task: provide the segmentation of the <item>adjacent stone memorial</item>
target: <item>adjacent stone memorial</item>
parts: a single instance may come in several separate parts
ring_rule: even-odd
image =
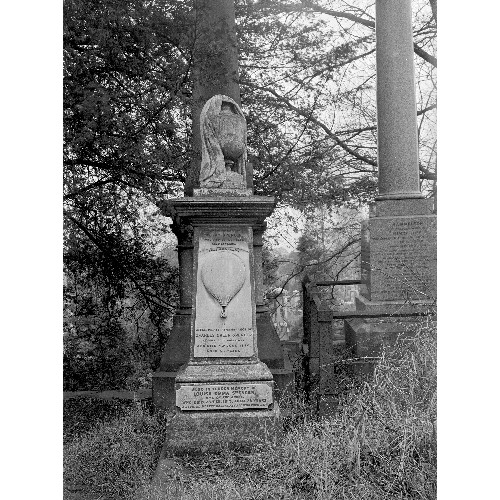
[[[403,204],[397,201],[386,202],[378,201],[371,207],[369,220],[362,224],[361,257],[361,278],[365,286],[361,291],[361,297],[358,301],[358,306],[370,307],[369,301],[375,305],[385,305],[389,302],[410,304],[423,307],[434,302],[436,298],[436,217],[432,212],[432,200],[414,199]],[[408,205],[415,209],[413,214],[408,213]],[[404,210],[399,214],[395,213],[398,206]]]
[[[367,314],[379,315],[395,314],[394,318],[372,318],[362,317],[344,321],[346,342],[358,356],[376,356],[382,342],[392,339],[412,326],[411,314],[430,314],[436,311],[436,218],[433,199],[424,199],[420,189],[413,50],[411,0],[377,0],[376,5],[377,97],[378,166],[379,170],[378,189],[379,193],[370,209],[369,219],[363,223],[361,238],[361,294],[356,300],[356,309]],[[408,313],[406,318],[396,315]]]

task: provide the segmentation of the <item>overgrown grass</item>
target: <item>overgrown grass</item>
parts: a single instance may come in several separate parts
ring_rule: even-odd
[[[152,500],[243,500],[410,499],[432,499],[436,497],[436,345],[435,330],[422,326],[412,339],[401,340],[383,352],[372,379],[345,396],[336,414],[327,418],[316,418],[300,398],[292,404],[292,418],[287,419],[286,434],[282,440],[262,446],[245,453],[228,450],[216,453],[185,457],[172,467],[170,480],[160,488],[149,485],[163,439],[164,417],[151,415],[140,408],[134,408],[125,416],[76,437],[65,446],[66,479],[86,484],[87,495],[98,494],[107,499],[142,498]]]
[[[64,470],[65,498],[72,498],[72,492],[77,498],[132,499],[137,489],[148,484],[156,467],[163,442],[167,416],[159,413],[154,415],[145,406],[135,401],[131,406],[119,410],[120,415],[110,421],[103,415],[100,422],[94,427],[86,426],[87,430],[81,433],[76,432],[71,428],[72,432],[66,439],[64,450]],[[113,406],[110,411],[117,411]]]

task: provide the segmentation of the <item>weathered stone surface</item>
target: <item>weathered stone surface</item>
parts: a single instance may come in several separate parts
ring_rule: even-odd
[[[370,217],[399,216],[422,215],[432,215],[434,212],[434,199],[419,198],[410,198],[408,199],[386,200],[380,200],[370,205]]]
[[[178,388],[176,392],[176,406],[181,410],[216,410],[229,409],[233,410],[248,409],[268,409],[273,403],[272,384],[268,383],[228,383],[221,384],[200,384],[184,385]]]
[[[226,196],[222,197],[202,196],[180,198],[167,201],[161,204],[163,215],[173,218],[174,220],[189,221],[189,224],[198,223],[234,223],[236,218],[239,224],[247,223],[251,225],[261,224],[266,217],[270,216],[276,205],[276,200],[272,197],[266,197],[253,195],[244,197]]]
[[[392,313],[413,315],[414,313],[429,314],[435,314],[436,304],[434,301],[424,300],[419,300],[403,301],[399,300],[389,301],[371,301],[361,295],[355,299],[356,311],[359,313],[373,314],[388,313]]]
[[[194,360],[192,358],[188,363],[179,370],[176,380],[179,383],[185,383],[210,382],[215,383],[219,382],[246,381],[268,381],[273,379],[268,367],[257,359],[251,360],[247,358],[202,358]]]
[[[191,351],[189,361],[179,371],[176,378],[176,406],[180,412],[233,411],[252,408],[259,411],[273,405],[273,379],[269,368],[258,360],[255,296],[255,274],[253,268],[253,238],[252,227],[246,224],[200,222],[194,223],[194,304],[191,331]],[[258,394],[251,398],[252,390]]]
[[[171,409],[175,408],[175,378],[177,374],[177,371],[173,371],[169,372],[165,371],[158,371],[153,373],[152,388],[152,393],[153,403],[156,408],[167,409]]]
[[[236,447],[240,449],[248,447],[250,449],[262,442],[277,439],[282,435],[282,425],[276,406],[269,410],[240,410],[221,412],[206,411],[202,412],[186,412],[176,414],[166,427],[166,441],[161,454],[161,458],[189,453],[197,453],[209,451],[214,452],[224,449]]]
[[[160,366],[159,371],[167,372],[176,371],[189,359],[190,347],[191,307],[190,309],[177,310],[173,318],[173,326],[160,362]]]
[[[271,214],[276,201],[269,197],[252,196],[237,198],[233,196],[217,197],[195,197],[170,200],[163,205],[164,214],[174,218],[173,228],[179,239],[178,249],[179,253],[181,295],[181,307],[174,317],[174,325],[161,361],[159,370],[153,378],[153,398],[156,405],[162,408],[173,408],[175,404],[175,393],[172,372],[177,371],[190,360],[191,348],[192,307],[195,295],[194,262],[195,257],[193,235],[193,225],[217,227],[238,223],[239,228],[247,224],[253,228],[254,272],[256,312],[257,343],[259,356],[271,370],[275,383],[277,398],[290,391],[294,384],[293,371],[285,367],[283,354],[278,337],[270,319],[268,309],[264,306],[262,298],[262,260],[261,256],[262,234],[265,228],[264,219]],[[185,381],[192,381],[200,374],[192,368]],[[262,370],[257,371],[252,367],[253,380],[262,380]],[[230,370],[223,374],[224,380],[229,380],[234,371]],[[217,316],[217,303],[213,313]],[[207,298],[214,304],[212,296]],[[238,357],[228,358],[237,361]],[[221,342],[225,337],[218,337]],[[248,241],[250,247],[250,237]]]
[[[384,344],[394,344],[397,338],[411,338],[415,335],[414,332],[421,324],[428,324],[429,319],[420,319],[412,317],[399,317],[397,318],[371,318],[349,319],[344,322],[346,343],[346,347],[350,348],[355,356],[364,357],[375,357],[380,355],[382,348]]]
[[[230,187],[202,187],[193,189],[194,196],[218,196],[224,197],[228,196],[233,197],[248,196],[252,196],[253,192],[252,188]]]
[[[319,342],[320,346],[319,352],[320,368],[320,380],[319,387],[321,394],[328,394],[333,392],[336,381],[338,375],[335,370],[335,363],[337,362],[339,355],[344,349],[344,331],[343,320],[338,319],[328,321],[328,323],[322,321],[321,325]]]
[[[237,102],[225,95],[218,94],[208,99],[201,112],[200,120],[202,155],[200,171],[200,188],[218,188],[246,190],[247,183],[246,178],[247,147],[246,142],[246,122],[242,111]]]
[[[432,215],[422,216],[373,217],[362,226],[361,262],[362,280],[366,287],[365,293],[367,298],[372,301],[390,301],[421,300],[432,301],[436,299],[436,262],[437,258],[436,243],[436,217]]]
[[[209,228],[200,228],[197,244],[198,256],[195,317],[194,324],[194,357],[251,357],[255,355],[256,347],[255,328],[255,319],[252,313],[252,292],[250,270],[250,248],[252,244],[251,228],[246,228],[225,226],[217,229]]]

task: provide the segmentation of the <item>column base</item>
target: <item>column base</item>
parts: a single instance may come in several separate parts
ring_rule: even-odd
[[[175,410],[175,379],[177,372],[158,371],[158,372],[153,373],[152,386],[152,398],[154,406],[158,409],[165,410]]]
[[[403,192],[395,193],[381,194],[375,197],[375,201],[390,200],[394,200],[417,199],[422,199],[424,198],[423,194],[419,191],[415,192]]]
[[[180,308],[175,313],[173,320],[173,326],[162,355],[159,368],[157,373],[176,371],[189,360],[190,348],[190,333],[192,308]]]

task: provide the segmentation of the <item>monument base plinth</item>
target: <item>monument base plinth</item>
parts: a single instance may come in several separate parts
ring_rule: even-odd
[[[357,311],[363,311],[375,313],[415,314],[420,313],[424,315],[432,314],[436,308],[436,303],[433,301],[418,300],[406,301],[401,300],[385,301],[371,301],[362,295],[355,298],[355,306]]]
[[[152,398],[154,406],[159,409],[166,410],[173,410],[175,407],[175,379],[177,372],[158,371],[158,372],[153,373],[152,386]]]
[[[436,304],[436,216],[434,212],[434,200],[417,197],[407,197],[399,200],[396,196],[392,199],[388,197],[379,197],[375,203],[371,205],[369,218],[362,223],[361,240],[361,282],[360,294],[356,299],[356,310],[361,317],[343,321],[347,348],[351,349],[355,357],[375,358],[379,356],[383,345],[387,343],[394,343],[398,337],[412,334],[420,323],[435,320]]]
[[[203,362],[196,362],[190,361],[179,370],[177,374],[176,383],[183,383],[208,382],[244,381],[249,380],[272,381],[272,375],[268,367],[260,361],[248,362],[243,361],[232,363],[219,363],[216,361],[211,360]]]
[[[429,317],[407,316],[399,316],[397,317],[371,318],[360,318],[348,319],[344,321],[344,327],[346,347],[350,349],[355,357],[364,358],[362,357],[373,358],[379,357],[384,345],[391,345],[395,343],[398,338],[412,338],[416,329],[421,325],[426,325],[430,322],[435,323],[434,319]]]
[[[282,425],[278,407],[275,402],[271,410],[255,411],[233,411],[229,412],[215,411],[180,413],[176,414],[168,424],[166,433],[167,437],[162,452],[162,458],[193,453],[217,452],[229,448],[246,448],[251,449],[260,443],[267,442],[277,439],[282,435]]]
[[[159,371],[153,373],[152,392],[153,403],[156,408],[163,410],[175,410],[175,379],[178,372]],[[284,399],[292,397],[295,389],[295,378],[293,370],[285,368],[269,368],[274,381],[273,392],[275,401],[281,402]]]

